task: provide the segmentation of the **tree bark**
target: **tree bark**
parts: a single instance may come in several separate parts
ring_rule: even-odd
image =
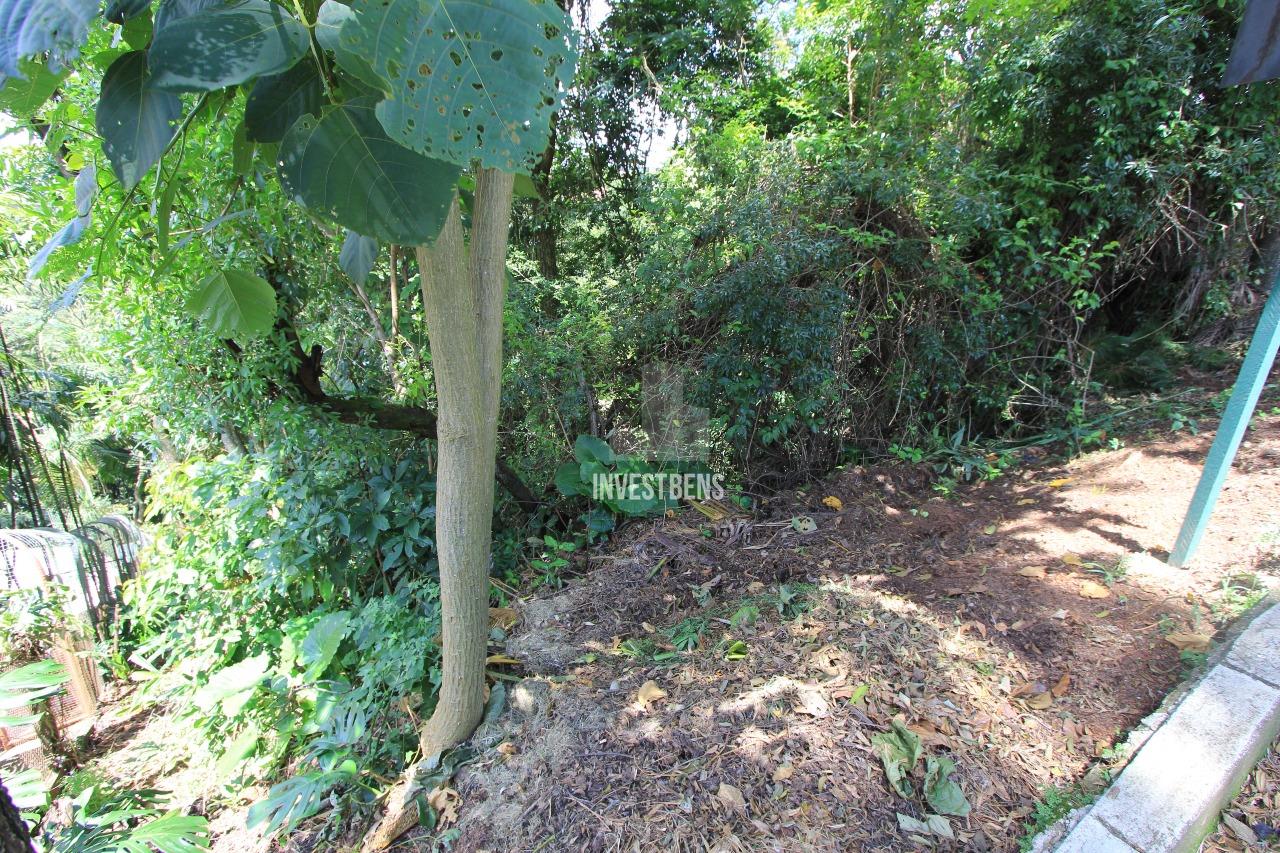
[[[502,312],[506,283],[505,263],[514,176],[485,168],[477,173],[469,258],[456,197],[440,236],[432,246],[417,248],[426,299],[424,304],[439,404],[436,539],[439,558],[442,622],[442,678],[436,709],[420,733],[421,756],[428,760],[469,737],[483,716],[488,625],[488,566],[493,508],[496,436],[502,362]],[[366,852],[384,849],[416,822],[416,768],[411,768],[390,795],[386,814],[361,847]]]
[[[0,853],[32,853],[33,848],[28,830],[12,800],[9,793],[2,780],[0,780]]]

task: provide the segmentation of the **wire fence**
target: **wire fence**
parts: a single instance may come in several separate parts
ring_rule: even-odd
[[[78,635],[68,631],[52,648],[52,658],[63,664],[71,678],[66,694],[53,698],[49,708],[61,730],[95,713],[104,685],[96,663],[90,658],[95,641],[107,641],[120,606],[120,587],[137,573],[137,556],[145,537],[140,527],[126,516],[110,515],[69,531],[49,529],[0,529],[0,588],[11,591],[63,587],[68,591],[67,614],[84,622],[89,630]],[[0,728],[0,749],[6,750],[36,738],[34,727]]]

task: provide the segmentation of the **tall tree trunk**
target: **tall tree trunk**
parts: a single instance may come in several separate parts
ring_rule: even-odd
[[[442,681],[435,711],[420,733],[421,755],[427,760],[468,737],[481,720],[484,703],[484,669],[488,628],[488,568],[494,493],[496,431],[502,363],[502,313],[506,280],[505,263],[514,176],[487,168],[478,172],[469,258],[456,197],[443,230],[434,245],[418,249],[432,362],[439,401],[436,538],[439,557],[442,616]],[[385,816],[364,841],[363,851],[382,850],[416,822],[416,768],[411,768],[402,782],[391,792]]]

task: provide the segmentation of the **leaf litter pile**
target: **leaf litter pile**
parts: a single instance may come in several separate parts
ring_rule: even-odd
[[[1277,741],[1259,764],[1247,778],[1240,793],[1222,813],[1217,828],[1205,841],[1201,848],[1204,853],[1237,853],[1241,851],[1280,850],[1280,741]]]
[[[408,845],[426,851],[445,839],[463,850],[1016,850],[1047,790],[1096,791],[1122,762],[1124,734],[1202,661],[1221,628],[1280,584],[1280,416],[1260,416],[1237,461],[1194,570],[1172,570],[1158,561],[1175,536],[1211,437],[1186,435],[1088,455],[1063,466],[1032,452],[1000,479],[939,497],[925,465],[846,470],[811,488],[775,496],[749,515],[712,502],[664,519],[633,523],[578,567],[583,574],[557,595],[523,601],[504,649],[526,677],[508,690],[508,708],[478,759],[458,772],[446,794],[447,813]]]

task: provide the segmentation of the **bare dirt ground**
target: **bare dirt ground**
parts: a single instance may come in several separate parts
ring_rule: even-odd
[[[671,517],[632,523],[582,561],[566,587],[522,600],[505,651],[517,661],[500,732],[435,801],[442,807],[436,832],[416,831],[398,845],[400,850],[522,851],[672,850],[889,851],[922,849],[1015,850],[1047,788],[1096,787],[1123,757],[1114,745],[1196,665],[1207,639],[1280,581],[1280,391],[1273,383],[1235,464],[1193,569],[1173,570],[1159,562],[1176,535],[1212,436],[1147,421],[1120,436],[1123,446],[1062,462],[1050,451],[1030,450],[1001,478],[941,496],[928,466],[895,465],[844,470],[808,488],[774,496],[751,512],[713,519],[691,508]],[[213,798],[214,764],[172,717],[120,715],[101,725],[94,771],[128,784],[174,791],[173,806],[210,814],[216,852],[259,851],[268,846],[243,829],[243,804]],[[948,757],[972,811],[928,830],[901,820],[928,817],[918,766],[910,799],[891,789],[871,741],[898,720],[919,737],[926,757]],[[1271,765],[1263,765],[1258,795],[1234,807],[1242,818],[1279,825]],[[301,830],[274,850],[322,850]],[[1204,394],[1190,404],[1205,425],[1217,422]],[[1244,850],[1229,832],[1208,849]],[[812,518],[816,530],[797,531],[796,518]]]
[[[1061,463],[1037,454],[1000,479],[941,498],[922,465],[846,470],[813,487],[777,496],[753,515],[713,522],[698,512],[632,525],[589,560],[584,577],[554,597],[528,600],[508,648],[530,677],[513,691],[505,740],[459,774],[444,819],[455,849],[472,851],[609,850],[909,850],[916,849],[1015,850],[1046,788],[1096,784],[1121,757],[1112,747],[1196,664],[1208,638],[1280,580],[1280,415],[1264,413],[1254,420],[1193,569],[1176,571],[1160,563],[1177,532],[1213,434],[1166,433]],[[950,757],[972,811],[930,835],[899,817],[926,819],[918,768],[911,800],[891,789],[870,740],[897,718],[921,738],[926,755]],[[801,534],[790,521],[799,515],[813,518],[817,530]],[[432,849],[440,834],[405,843],[414,849]]]

